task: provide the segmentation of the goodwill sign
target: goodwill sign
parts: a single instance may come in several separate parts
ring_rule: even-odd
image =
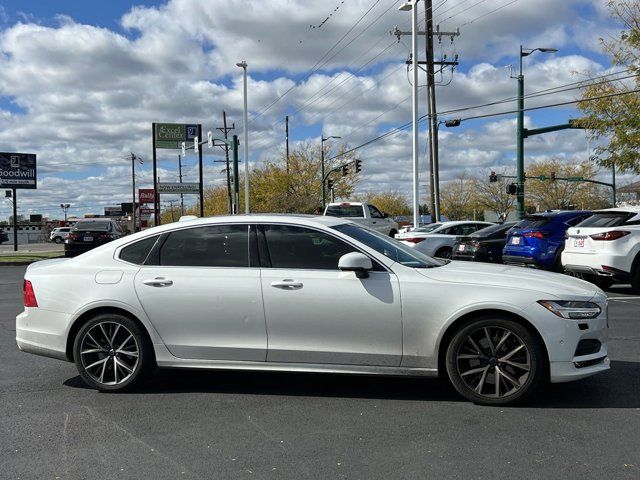
[[[37,183],[36,154],[14,153],[0,152],[0,188],[23,189],[37,189]]]

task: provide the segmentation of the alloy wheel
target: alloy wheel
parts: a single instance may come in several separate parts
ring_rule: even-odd
[[[104,321],[96,324],[86,331],[81,341],[80,348],[81,363],[84,370],[95,382],[104,385],[119,385],[127,381],[136,370],[140,354],[140,350],[137,340],[131,331],[120,323],[108,321]]]
[[[531,370],[531,355],[524,341],[515,333],[507,328],[496,326],[487,326],[471,331],[460,344],[455,357],[456,365],[460,378],[469,389],[482,396],[492,398],[505,398],[513,395],[522,389],[527,383]]]

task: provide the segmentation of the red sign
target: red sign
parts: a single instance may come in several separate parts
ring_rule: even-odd
[[[155,198],[154,191],[153,189],[139,189],[139,204],[143,204],[154,203]]]

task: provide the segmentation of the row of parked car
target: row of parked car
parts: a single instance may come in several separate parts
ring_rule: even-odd
[[[465,221],[435,223],[406,232],[399,233],[395,237],[427,255],[458,260],[478,261],[527,266],[571,274],[592,282],[605,289],[616,283],[631,283],[634,289],[640,291],[640,207],[624,207],[595,211],[547,211],[526,216],[522,221],[499,224],[485,222]]]
[[[126,234],[125,230],[115,221],[108,219],[85,219],[77,222],[71,227],[57,227],[52,230],[50,236],[50,241],[59,244],[64,243],[65,252],[65,256],[69,257],[78,255],[110,241],[121,237]]]

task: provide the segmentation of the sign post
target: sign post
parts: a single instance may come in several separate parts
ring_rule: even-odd
[[[0,152],[0,188],[9,188],[12,190],[13,202],[13,225],[14,251],[18,251],[17,193],[17,189],[37,189],[37,175],[36,154],[4,152]]]

